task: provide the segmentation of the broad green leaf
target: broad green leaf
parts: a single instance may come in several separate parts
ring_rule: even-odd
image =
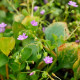
[[[22,49],[21,52],[21,57],[23,61],[26,61],[28,58],[29,60],[29,58],[32,54],[32,49],[27,47],[26,47]]]
[[[80,77],[80,48],[78,46],[78,50],[77,55],[78,53],[78,58],[73,65],[73,68],[75,80],[78,80]]]
[[[53,43],[55,39],[54,40],[53,34],[57,36],[58,37],[63,36],[65,40],[68,36],[69,35],[69,31],[67,27],[67,24],[63,22],[56,22],[54,23],[53,23],[46,28],[45,31],[45,35],[46,39],[51,40],[52,44]]]
[[[9,76],[11,79],[12,80],[16,80],[15,76],[13,74],[9,74]]]
[[[15,45],[15,39],[12,37],[1,37],[0,40],[0,50],[7,56],[8,56],[14,47]]]
[[[14,62],[13,63],[9,63],[9,66],[13,72],[18,72],[20,69],[20,65],[18,63]]]
[[[0,56],[0,67],[1,67],[7,63],[8,63],[8,57],[5,55],[1,53]]]
[[[22,13],[24,16],[28,16],[28,13],[26,9],[24,9],[23,8]]]
[[[24,40],[22,43],[25,48],[25,46],[32,49],[32,54],[29,59],[30,60],[38,61],[36,60],[38,60],[37,57],[38,48],[35,44],[34,46],[35,42],[33,39],[27,38],[29,39]],[[32,44],[33,45],[28,45],[28,44]]]
[[[58,8],[52,7],[51,12],[53,14],[50,15],[50,19],[53,19],[54,15],[55,17],[60,15],[62,11],[62,10]]]
[[[14,62],[14,59],[10,59],[8,64],[10,69],[14,72],[17,72],[24,69],[25,67],[25,63]]]
[[[26,74],[24,73],[19,73],[17,76],[17,80],[26,80]]]
[[[37,56],[38,48],[36,45],[30,45],[27,47],[32,49],[32,54],[30,58],[28,59],[30,60],[37,61],[38,60]]]
[[[22,23],[24,26],[28,26],[31,25],[31,21],[35,20],[35,21],[39,22],[39,17],[30,16],[26,16],[22,22]]]
[[[64,68],[72,68],[73,66],[73,65],[77,59],[78,57],[77,52],[78,48],[78,44],[77,44],[74,42],[70,43],[66,43],[62,45],[58,48],[58,57],[59,67]]]
[[[0,74],[4,76],[6,76],[6,66],[5,65],[1,67],[0,68]]]
[[[12,26],[12,28],[14,35],[14,36],[17,41],[18,34],[19,36],[19,31],[21,31],[25,29],[23,25],[22,24],[18,22],[14,22]]]
[[[37,31],[38,27],[39,26],[32,26],[31,21],[35,20],[35,21],[39,22],[39,17],[31,16],[26,16],[22,22],[22,23],[25,27],[26,29],[31,30],[34,32],[35,31]]]

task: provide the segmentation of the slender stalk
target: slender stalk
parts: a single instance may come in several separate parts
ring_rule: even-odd
[[[79,27],[75,27],[77,28],[70,34],[66,40],[70,38],[74,33],[80,26],[77,26]]]
[[[60,80],[62,80],[58,77],[57,77],[53,72],[52,75]]]
[[[7,80],[9,79],[8,67],[8,64],[6,64],[6,74]]]
[[[57,57],[57,56],[54,51],[51,51],[50,49],[43,45],[43,46],[48,52],[52,53],[53,56]]]
[[[66,5],[66,11],[65,9],[66,15],[64,21],[66,21],[69,15],[68,8]]]
[[[33,0],[32,5],[32,11],[31,16],[33,16],[33,10],[34,4],[34,0]]]
[[[29,0],[27,0],[27,7],[28,13],[30,13],[29,8]]]
[[[48,77],[52,80],[55,80],[49,75],[48,73]]]
[[[21,14],[19,12],[14,6],[11,2],[12,1],[7,0],[7,1],[11,7],[15,10],[17,14]]]
[[[47,70],[48,73],[51,69],[52,69],[55,64],[57,60],[57,58],[56,58],[51,65]]]

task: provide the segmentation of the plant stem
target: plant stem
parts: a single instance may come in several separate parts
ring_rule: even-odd
[[[27,0],[27,7],[28,13],[30,13],[29,8],[29,0]]]
[[[66,5],[66,11],[65,9],[66,15],[64,21],[66,21],[69,15],[68,8]]]
[[[79,27],[80,26],[76,27],[76,29],[70,34],[66,40],[70,38]]]
[[[55,64],[57,60],[57,58],[56,58],[48,69],[47,72],[49,72]]]
[[[8,64],[6,64],[6,74],[7,80],[9,79],[8,67]]]
[[[48,77],[52,80],[55,80],[49,75],[48,73]]]
[[[32,2],[32,11],[31,16],[33,16],[33,10],[34,4],[34,0]]]
[[[17,14],[21,14],[19,12],[14,6],[11,2],[12,1],[7,0],[7,1],[11,7],[15,10]]]
[[[53,53],[50,55],[53,55],[53,57],[57,57],[58,56],[54,53],[55,52],[48,49],[50,48],[48,48],[43,45],[43,46],[49,53]]]

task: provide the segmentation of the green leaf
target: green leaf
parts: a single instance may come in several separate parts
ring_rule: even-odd
[[[0,17],[5,18],[6,16],[6,12],[1,10],[0,11]]]
[[[46,28],[45,31],[45,35],[46,39],[51,40],[52,43],[54,43],[56,37],[53,37],[53,34],[57,36],[58,37],[63,36],[65,40],[68,36],[69,35],[69,31],[67,27],[67,24],[63,22],[56,22],[54,23],[53,23]]]
[[[76,80],[73,78],[71,78],[71,80]]]
[[[8,57],[5,55],[1,53],[0,56],[0,67],[1,67],[7,63],[8,63]]]
[[[19,36],[19,31],[21,31],[25,29],[23,25],[22,24],[18,22],[14,22],[12,26],[12,28],[14,35],[14,36],[17,41],[18,34]]]
[[[12,80],[16,80],[15,76],[13,74],[9,74],[9,76],[11,79]]]
[[[5,65],[1,67],[0,68],[0,74],[4,76],[6,76],[6,66]]]
[[[74,42],[70,43],[66,43],[62,45],[58,48],[58,57],[59,67],[64,68],[72,68],[73,66],[73,65],[77,59],[78,58],[77,53],[78,48],[78,44],[77,44]]]
[[[17,80],[26,80],[26,74],[24,73],[19,73],[17,77]]]
[[[22,23],[24,26],[28,26],[32,23],[30,22],[34,20],[38,22],[39,22],[39,17],[30,16],[26,16],[22,22]]]
[[[53,19],[54,15],[56,17],[60,15],[62,11],[62,10],[58,8],[53,7],[52,6],[51,11],[50,19]]]
[[[30,76],[30,80],[38,80],[38,76],[39,78],[38,74],[33,74],[35,75]]]
[[[13,63],[9,63],[9,67],[14,71],[12,72],[18,72],[20,69],[20,65],[18,63],[14,62]]]
[[[31,21],[35,20],[35,21],[39,22],[40,18],[39,20],[39,17],[30,16],[26,16],[22,22],[22,24],[26,27],[24,28],[29,29],[33,31],[33,32],[37,30],[38,28],[38,26],[32,26]]]
[[[38,60],[37,56],[38,48],[36,45],[30,45],[27,47],[32,49],[32,54],[30,58],[28,59],[31,60],[37,61]]]
[[[22,13],[24,16],[28,16],[28,13],[26,9],[22,9]]]
[[[29,59],[30,60],[38,61],[36,60],[38,60],[37,57],[38,47],[35,45],[34,45],[36,41],[33,40],[35,39],[31,39],[29,38],[27,39],[23,41],[22,40],[22,44],[25,48],[25,46],[32,49],[32,54]],[[28,44],[32,44],[33,45],[28,45]]]
[[[21,52],[21,57],[23,61],[24,61],[28,60],[31,55],[32,55],[32,49],[30,48],[26,47],[22,49]]]
[[[7,56],[8,56],[13,48],[14,48],[15,44],[15,39],[12,37],[1,37],[0,40],[0,50]]]

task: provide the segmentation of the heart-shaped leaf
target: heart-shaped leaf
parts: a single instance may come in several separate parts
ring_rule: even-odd
[[[22,60],[26,61],[28,58],[29,60],[29,58],[32,54],[32,49],[27,47],[24,48],[24,50],[23,48],[21,52]]]
[[[1,37],[0,40],[0,49],[7,57],[11,51],[14,47],[15,45],[15,39],[12,37]]]

